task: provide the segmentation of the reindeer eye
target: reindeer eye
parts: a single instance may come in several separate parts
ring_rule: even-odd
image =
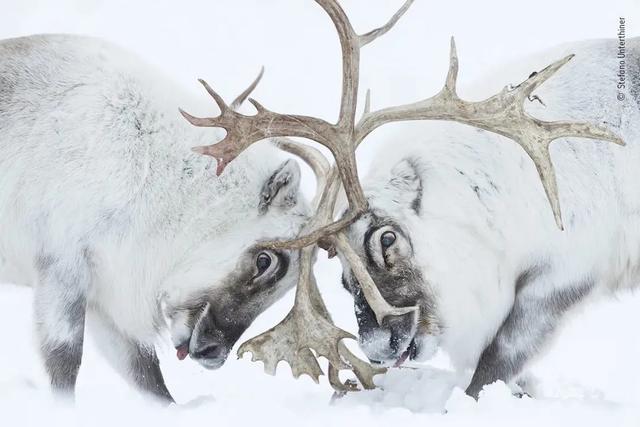
[[[389,248],[396,240],[396,235],[393,231],[388,231],[384,233],[381,236],[380,240],[382,248],[385,249]]]
[[[261,252],[258,256],[256,260],[256,266],[258,270],[258,275],[262,274],[265,271],[270,267],[271,263],[271,258],[267,253],[263,252]]]

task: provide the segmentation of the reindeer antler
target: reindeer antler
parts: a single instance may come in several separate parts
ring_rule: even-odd
[[[480,128],[508,137],[520,145],[534,162],[550,204],[558,227],[563,229],[555,175],[549,152],[549,145],[553,140],[563,137],[578,137],[602,140],[624,145],[622,139],[610,130],[589,123],[560,121],[550,122],[537,119],[529,115],[524,108],[524,103],[535,90],[575,56],[570,55],[553,63],[537,73],[533,73],[527,80],[514,87],[507,86],[499,93],[479,102],[471,102],[460,99],[455,91],[458,71],[458,59],[453,36],[451,40],[449,69],[444,88],[435,96],[415,103],[381,109],[377,111],[365,113],[357,126],[355,139],[358,145],[371,131],[385,124],[398,121],[419,120],[443,120],[454,121]]]
[[[220,127],[226,130],[227,134],[223,140],[213,145],[193,148],[196,152],[214,157],[218,160],[217,174],[222,173],[226,165],[252,144],[263,139],[273,137],[303,137],[317,142],[328,148],[335,159],[341,179],[345,187],[350,210],[341,220],[324,226],[317,230],[311,230],[303,236],[289,243],[271,242],[265,247],[274,248],[302,248],[313,244],[324,237],[335,233],[352,223],[368,206],[359,182],[355,156],[356,145],[354,138],[355,120],[359,74],[359,64],[360,48],[389,31],[414,1],[408,0],[384,26],[362,35],[356,33],[344,11],[335,0],[315,0],[330,17],[338,33],[341,46],[343,76],[340,112],[337,124],[332,124],[322,119],[308,116],[275,113],[269,110],[253,99],[248,98],[258,111],[255,115],[249,116],[236,112],[203,80],[199,80],[222,111],[216,118],[197,118],[180,109],[181,114],[193,125],[201,127]]]
[[[352,369],[365,388],[373,387],[373,376],[381,371],[356,358],[341,341],[352,336],[334,326],[318,291],[312,271],[315,245],[339,250],[350,265],[379,324],[386,316],[406,314],[417,307],[394,308],[384,300],[357,254],[350,246],[341,231],[361,215],[368,207],[358,177],[355,150],[365,137],[377,127],[390,122],[412,120],[444,120],[460,122],[509,137],[522,147],[534,162],[551,205],[558,226],[562,228],[561,216],[553,167],[548,152],[549,143],[560,137],[580,137],[607,140],[623,145],[622,140],[610,131],[588,123],[541,121],[524,112],[525,99],[569,60],[570,56],[552,64],[517,86],[504,88],[500,93],[480,102],[470,102],[460,99],[456,92],[458,65],[455,43],[451,41],[450,65],[444,88],[436,96],[411,104],[370,112],[370,95],[368,91],[363,115],[357,125],[355,119],[358,89],[360,49],[390,30],[414,1],[408,0],[384,26],[362,35],[356,34],[345,13],[336,0],[315,0],[331,18],[339,37],[342,53],[343,80],[339,118],[335,124],[315,117],[274,113],[250,98],[257,112],[250,116],[235,112],[204,80],[200,81],[222,111],[216,118],[198,118],[180,110],[184,117],[195,126],[224,128],[228,133],[220,143],[194,148],[197,152],[215,157],[218,161],[217,173],[221,174],[226,165],[253,143],[269,137],[303,137],[317,142],[331,150],[336,165],[329,169],[326,161],[318,151],[286,139],[277,141],[280,147],[302,157],[312,168],[318,177],[318,192],[314,200],[316,213],[304,228],[300,237],[290,241],[265,242],[259,245],[268,248],[300,249],[300,273],[295,305],[285,319],[272,329],[242,345],[238,354],[250,351],[256,360],[264,360],[266,370],[272,371],[281,359],[290,363],[295,377],[306,373],[316,380],[322,372],[312,351],[329,359],[329,379],[333,387],[339,390],[351,389],[349,385],[340,382],[336,371],[345,368]],[[340,220],[333,222],[333,210],[340,183],[344,186],[350,209]]]
[[[247,352],[252,352],[252,361],[263,361],[267,373],[274,373],[278,362],[283,360],[291,365],[294,378],[306,374],[316,381],[323,372],[311,350],[315,351],[316,355],[325,357],[329,363],[329,381],[333,388],[339,391],[353,391],[357,389],[353,383],[343,383],[339,378],[338,372],[342,369],[351,369],[365,389],[375,388],[373,377],[386,371],[382,368],[374,367],[356,357],[341,341],[345,338],[354,338],[351,334],[338,328],[334,325],[321,297],[312,271],[314,247],[309,246],[300,250],[300,264],[298,284],[294,306],[282,322],[260,335],[242,344],[238,350],[238,357]],[[294,142],[284,137],[273,141],[277,147],[301,157],[311,167],[318,179],[318,188],[313,204],[316,213],[304,229],[313,229],[332,220],[334,208],[340,184],[337,167],[329,168],[328,163],[319,151],[312,147]],[[403,314],[418,309],[413,307],[398,309],[387,304],[366,272],[364,265],[355,252],[348,245],[346,238],[341,234],[329,238],[330,242],[341,250],[346,259],[353,263],[355,276],[362,281],[363,291],[369,296],[376,311],[385,315]]]

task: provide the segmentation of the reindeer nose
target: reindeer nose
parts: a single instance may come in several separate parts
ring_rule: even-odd
[[[192,352],[192,356],[198,359],[215,359],[219,358],[225,355],[224,346],[216,343],[205,343],[198,347]]]
[[[383,328],[387,329],[391,332],[391,336],[389,340],[389,347],[394,352],[403,351],[406,347],[407,340],[411,340],[415,334],[417,319],[416,313],[411,312],[398,316],[388,316],[383,322]]]

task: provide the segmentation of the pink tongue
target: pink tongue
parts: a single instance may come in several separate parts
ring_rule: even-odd
[[[188,345],[183,345],[181,346],[176,348],[177,352],[176,354],[178,359],[180,360],[184,360],[187,356],[189,353],[188,349]]]
[[[409,356],[411,351],[411,347],[410,347],[406,350],[405,350],[395,363],[394,366],[396,368],[401,366],[406,360]]]

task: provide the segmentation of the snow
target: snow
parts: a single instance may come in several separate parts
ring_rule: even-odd
[[[559,335],[550,352],[531,368],[538,380],[536,398],[516,398],[506,384],[498,383],[487,386],[478,402],[465,395],[462,388],[457,388],[458,376],[449,369],[445,355],[439,355],[430,363],[392,371],[377,381],[383,390],[355,393],[331,403],[332,392],[325,377],[317,386],[309,377],[294,380],[287,365],[280,363],[276,377],[263,374],[261,363],[251,363],[248,354],[241,361],[231,357],[220,370],[209,372],[190,360],[178,361],[168,341],[160,356],[167,383],[180,405],[163,408],[147,401],[116,375],[97,352],[89,334],[78,384],[75,408],[57,405],[48,394],[46,379],[40,366],[31,326],[31,289],[4,284],[0,289],[0,322],[2,326],[4,351],[0,353],[0,424],[10,426],[50,425],[79,426],[135,425],[138,421],[150,425],[166,426],[194,422],[221,425],[266,423],[270,425],[299,425],[318,426],[350,424],[356,422],[374,426],[408,422],[450,425],[533,426],[567,424],[589,426],[637,426],[640,422],[640,365],[640,344],[632,326],[640,323],[640,295],[627,295],[590,306],[574,318]],[[350,299],[338,286],[338,264],[324,260],[317,266],[324,294],[339,325],[355,331]],[[293,301],[290,294],[259,319],[242,338],[247,338],[266,329],[282,318]]]
[[[190,360],[178,362],[168,340],[160,355],[167,382],[179,405],[163,408],[148,402],[116,375],[97,352],[88,335],[74,408],[52,402],[32,334],[31,289],[0,284],[0,330],[3,336],[0,357],[0,426],[46,425],[82,426],[207,424],[328,425],[396,425],[411,424],[518,426],[541,425],[640,426],[640,345],[635,326],[640,324],[640,295],[625,295],[587,307],[567,324],[550,349],[531,369],[537,380],[538,397],[517,399],[504,383],[488,385],[477,403],[456,386],[462,381],[449,367],[445,355],[440,354],[428,364],[393,371],[378,380],[383,390],[353,394],[330,403],[332,393],[325,377],[318,386],[307,377],[294,381],[287,366],[280,364],[277,377],[263,375],[261,364],[231,357],[222,369],[209,372]],[[68,32],[97,35],[112,40],[140,54],[197,95],[204,96],[195,79],[203,76],[229,98],[238,93],[264,64],[267,74],[254,96],[270,109],[334,118],[337,111],[340,61],[336,37],[326,18],[311,1],[208,0],[179,2],[67,0],[51,3],[34,0],[6,2],[1,3],[0,38],[43,32]],[[634,0],[613,0],[608,2],[539,0],[518,4],[487,0],[480,2],[417,1],[395,29],[363,52],[361,90],[372,87],[373,108],[414,100],[438,90],[445,75],[449,35],[456,34],[460,59],[461,88],[496,64],[569,40],[616,36],[619,15],[627,18],[627,36],[639,35],[640,10]],[[322,259],[316,267],[321,288],[338,325],[355,332],[351,298],[340,288],[338,262]],[[402,1],[342,1],[359,32],[381,24]],[[264,331],[283,318],[294,300],[291,293],[256,321],[242,339]],[[360,154],[365,168],[376,145],[403,129],[391,125],[374,133]]]

